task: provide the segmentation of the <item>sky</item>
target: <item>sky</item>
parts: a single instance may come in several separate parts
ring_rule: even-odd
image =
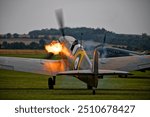
[[[116,33],[127,34],[139,34],[146,33],[150,35],[150,7],[149,9],[150,4],[150,0],[0,0],[0,34],[11,33],[17,33],[21,34],[26,33],[33,30],[39,30],[49,28],[47,29],[53,28],[57,28],[58,30],[58,26],[55,14],[55,10],[60,8],[63,9],[64,17],[64,22],[66,27],[83,27],[100,28],[104,28],[107,30],[112,31]]]

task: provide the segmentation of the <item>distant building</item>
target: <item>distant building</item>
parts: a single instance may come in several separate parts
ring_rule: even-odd
[[[45,35],[38,35],[39,40],[40,39],[44,39],[45,37]]]
[[[28,38],[29,40],[30,36],[31,35],[25,34],[21,34],[20,33],[19,38]]]

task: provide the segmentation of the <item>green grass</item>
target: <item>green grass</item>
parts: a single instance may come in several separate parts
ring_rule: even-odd
[[[129,79],[121,78],[106,78],[99,80],[99,85],[97,90],[96,91],[96,95],[92,95],[92,91],[86,89],[86,85],[82,82],[75,78],[71,77],[58,77],[56,81],[56,85],[54,90],[48,90],[47,84],[47,80],[49,76],[29,73],[12,71],[6,70],[0,70],[0,99],[16,99],[27,100],[29,99],[34,100],[38,99],[43,100],[47,99],[48,100],[52,100],[59,99],[63,100],[66,99],[77,100],[81,99],[86,100],[92,100],[111,99],[150,99],[150,80],[149,78],[139,79],[133,78]],[[150,72],[147,72],[142,75],[146,74],[147,77],[150,73]]]

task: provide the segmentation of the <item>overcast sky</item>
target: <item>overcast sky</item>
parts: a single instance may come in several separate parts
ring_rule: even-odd
[[[146,33],[150,34],[150,0],[0,0],[0,33],[9,33],[7,32],[13,33],[17,32],[18,33],[27,33],[30,31],[37,29],[54,28],[58,28],[57,21],[55,15],[55,10],[61,8],[63,9],[64,14],[65,26],[70,27],[83,27],[104,28],[107,30],[112,31],[117,33],[134,34],[139,34]]]

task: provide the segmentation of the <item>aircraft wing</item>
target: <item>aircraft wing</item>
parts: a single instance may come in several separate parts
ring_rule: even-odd
[[[126,71],[130,72],[136,70],[150,70],[150,55],[142,55],[140,56],[132,56],[120,57],[106,58],[105,61],[104,61],[100,59],[99,60],[99,69],[110,70],[108,69],[115,70]]]
[[[72,76],[81,75],[94,75],[92,71],[90,70],[73,70],[69,71],[60,72],[56,75],[68,75]],[[122,75],[129,74],[129,72],[124,71],[110,70],[99,70],[98,73],[98,75]]]
[[[62,60],[53,60],[37,59],[27,58],[11,57],[0,57],[0,69],[5,69],[19,71],[34,73],[49,75],[55,75],[59,72],[65,71],[65,69],[64,64]]]

